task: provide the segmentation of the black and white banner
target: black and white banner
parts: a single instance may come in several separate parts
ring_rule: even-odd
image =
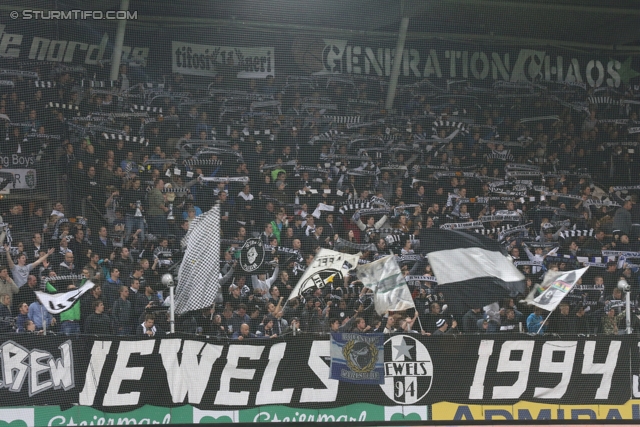
[[[501,93],[501,97],[537,96],[539,91],[546,86],[557,83],[572,87],[590,88],[599,87],[617,88],[621,86],[621,76],[617,71],[624,61],[624,56],[614,59],[610,57],[564,52],[546,47],[534,48],[512,48],[507,55],[504,48],[490,49],[478,49],[477,45],[461,47],[455,50],[455,59],[451,55],[451,46],[446,43],[440,46],[425,45],[417,41],[405,46],[406,52],[402,57],[401,76],[404,80],[421,82],[439,79],[459,79],[464,76],[465,86],[473,86],[482,82],[496,81],[495,89],[504,92],[517,90],[521,93]],[[363,38],[351,40],[327,37],[320,39],[305,53],[322,61],[318,74],[331,75],[335,73],[388,78],[391,74],[394,45],[379,45]],[[545,116],[528,119],[533,121],[542,120],[556,121],[556,116]],[[572,105],[563,101],[579,111],[588,111],[588,105]],[[565,74],[557,76],[558,69],[563,67]],[[406,87],[417,87],[420,83]]]
[[[251,273],[255,273],[263,264],[265,257],[265,248],[261,238],[250,238],[245,241],[240,251],[240,265],[243,271]]]
[[[532,337],[526,334],[498,334],[425,337],[415,334],[385,336],[384,355],[384,383],[379,385],[352,384],[329,379],[330,342],[328,337],[304,336],[224,342],[209,340],[204,336],[175,335],[163,339],[131,340],[112,337],[96,339],[15,334],[0,346],[3,381],[0,390],[2,407],[56,405],[66,408],[84,406],[111,413],[124,412],[147,405],[159,407],[178,407],[188,404],[202,410],[232,411],[269,405],[285,405],[295,408],[332,408],[352,404],[373,404],[386,406],[431,405],[447,402],[458,405],[514,405],[521,401],[550,405],[623,405],[638,395],[639,353],[636,339],[624,336],[579,337],[575,336]]]
[[[172,71],[176,73],[212,77],[218,73],[222,64],[227,64],[231,58],[237,71],[236,78],[264,78],[270,75],[275,77],[275,49],[271,47],[239,47],[195,44],[177,41],[172,41]]]

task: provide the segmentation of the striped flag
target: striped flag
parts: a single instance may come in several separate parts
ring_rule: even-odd
[[[209,211],[194,219],[185,238],[187,246],[179,271],[176,289],[175,311],[178,315],[190,311],[208,307],[214,304],[219,287],[220,234],[220,210],[218,204]]]
[[[439,287],[445,295],[445,299],[448,304],[462,305],[468,308],[484,306],[508,297],[514,297],[525,292],[525,278],[507,257],[506,251],[498,242],[478,234],[472,234],[453,230],[423,229],[420,238],[422,253],[427,254],[429,262],[438,280]]]

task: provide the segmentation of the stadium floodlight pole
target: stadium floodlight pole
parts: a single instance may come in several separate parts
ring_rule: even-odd
[[[118,22],[115,39],[110,73],[110,80],[114,81],[118,79],[119,70],[121,62],[122,50],[123,45],[126,26],[126,19],[119,19]],[[120,9],[122,11],[128,11],[129,7],[129,0],[121,0]]]
[[[625,310],[626,312],[626,334],[632,334],[631,319],[631,307],[630,286],[624,278],[620,278],[616,286],[626,294],[625,298],[626,304]]]
[[[162,284],[168,287],[170,296],[169,295],[170,303],[170,333],[173,334],[175,333],[175,296],[174,292],[175,288],[175,284],[172,273],[167,273],[162,276],[161,280]]]
[[[630,293],[628,290],[626,293],[626,331],[627,335],[632,333],[631,320],[631,302]]]
[[[170,307],[170,333],[173,334],[175,333],[175,313],[174,290],[175,286],[170,286],[169,289],[171,302]]]
[[[391,110],[393,106],[400,70],[402,60],[405,41],[409,24],[409,18],[406,14],[404,0],[401,4],[402,12],[402,17],[400,25],[392,68],[390,76],[390,80],[385,105],[385,109],[387,112]]]

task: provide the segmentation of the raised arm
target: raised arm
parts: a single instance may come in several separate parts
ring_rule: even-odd
[[[37,260],[31,264],[31,268],[29,269],[32,269],[39,265],[47,259],[49,255],[53,254],[55,250],[54,248],[50,248],[47,253],[42,256]]]
[[[267,279],[266,282],[269,287],[277,280],[279,272],[279,266],[276,266],[272,275],[271,278]]]
[[[380,229],[386,222],[388,218],[389,217],[385,214],[382,218],[375,223],[374,226],[376,229]]]
[[[525,251],[530,261],[534,261],[534,255],[529,249],[526,245],[523,245]]]
[[[9,269],[13,269],[14,265],[14,263],[11,257],[10,250],[10,246],[7,244],[5,244],[4,246],[5,254],[6,252],[7,261],[9,268]]]
[[[233,265],[229,270],[219,281],[220,286],[224,285],[225,284],[230,280],[232,279],[234,272],[234,268],[237,263],[237,261],[235,261]]]

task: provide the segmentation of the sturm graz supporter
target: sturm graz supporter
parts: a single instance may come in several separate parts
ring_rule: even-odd
[[[14,123],[25,121],[9,133],[11,146],[31,152],[32,137],[23,147],[19,139],[30,133],[60,136],[60,141],[45,148],[41,158],[53,160],[64,179],[45,183],[60,200],[46,199],[41,215],[32,215],[26,231],[43,233],[43,241],[62,253],[51,267],[59,269],[69,248],[74,255],[73,270],[86,265],[84,245],[109,247],[113,234],[100,233],[104,215],[113,220],[107,203],[94,203],[103,195],[89,189],[109,187],[108,198],[121,193],[126,235],[112,262],[126,279],[140,258],[150,259],[159,242],[147,245],[148,233],[163,238],[173,234],[168,222],[169,200],[165,200],[164,183],[169,183],[175,188],[190,187],[195,205],[206,212],[218,199],[222,209],[223,238],[234,238],[239,224],[246,228],[239,240],[262,236],[268,246],[276,239],[281,295],[296,282],[320,246],[346,252],[363,251],[363,263],[403,248],[392,244],[405,242],[404,254],[421,249],[405,238],[409,235],[424,236],[423,230],[451,222],[467,232],[488,235],[507,246],[522,259],[526,249],[544,254],[558,246],[575,261],[584,257],[603,257],[601,249],[637,251],[639,234],[634,232],[636,204],[623,199],[636,196],[637,174],[637,151],[632,151],[638,137],[619,124],[605,121],[611,115],[635,122],[638,108],[630,103],[626,109],[578,109],[571,101],[551,98],[542,106],[537,95],[550,93],[550,82],[541,81],[527,88],[534,97],[513,97],[513,88],[498,84],[470,106],[456,97],[446,102],[419,86],[398,87],[400,115],[379,116],[379,100],[386,95],[385,85],[367,81],[358,85],[358,95],[344,95],[349,89],[322,76],[309,76],[314,93],[304,93],[299,84],[288,85],[285,77],[269,78],[265,85],[236,78],[233,67],[227,67],[211,85],[218,91],[205,100],[184,94],[181,100],[162,98],[163,117],[151,110],[143,122],[131,116],[131,101],[71,84],[68,73],[55,78],[56,88],[39,88],[32,97],[20,84],[11,89],[6,112]],[[83,237],[71,245],[60,239],[65,227],[68,235],[76,236],[75,227],[54,222],[44,231],[49,214],[72,221],[84,202],[91,201]],[[15,204],[4,217],[15,240],[29,241],[30,236],[20,236],[27,206]],[[86,127],[67,119],[69,112],[58,107],[44,108],[49,98],[60,104],[80,105],[81,116],[92,114],[90,140]],[[619,275],[627,270],[602,267],[617,256],[593,260],[592,276],[604,276],[607,288],[614,287]],[[237,308],[236,291],[245,299],[261,300],[244,277],[234,277],[239,289],[223,290],[224,300]],[[258,111],[250,105],[260,96],[275,94],[282,103],[279,111]],[[400,205],[421,204],[421,213],[409,207],[406,221],[389,221],[397,212],[366,212]],[[305,327],[317,320],[316,330],[327,325],[323,318],[301,313],[306,304],[291,303]],[[130,68],[119,73],[119,88],[135,88],[140,78]],[[207,178],[250,177],[247,190],[245,182],[198,182],[199,175]],[[428,285],[415,289],[416,303],[436,295]],[[548,256],[538,265],[521,266],[534,271],[548,269],[559,260]],[[171,78],[170,90],[186,92],[188,88],[179,74]],[[560,225],[541,231],[542,219],[554,224],[569,220],[563,231]],[[344,304],[350,308],[358,293],[343,292]],[[185,236],[190,224],[187,220],[176,234],[177,243]],[[571,95],[591,106],[587,90]],[[103,131],[123,137],[103,141],[99,135]],[[543,118],[563,109],[561,120]],[[358,200],[364,200],[371,205],[348,208]],[[302,251],[305,261],[283,249]],[[119,113],[101,122],[99,113]],[[221,108],[213,113],[207,105],[211,100]],[[111,248],[99,258],[111,259]],[[635,269],[635,259],[627,259],[628,266]],[[168,266],[159,261],[155,272]],[[180,262],[173,256],[156,258]],[[170,245],[171,249],[183,249],[179,243]],[[139,142],[141,137],[149,138],[148,145]],[[621,95],[607,94],[618,102]],[[466,310],[454,314],[460,320]],[[563,268],[577,267],[568,261]],[[320,217],[312,216],[320,206]]]

